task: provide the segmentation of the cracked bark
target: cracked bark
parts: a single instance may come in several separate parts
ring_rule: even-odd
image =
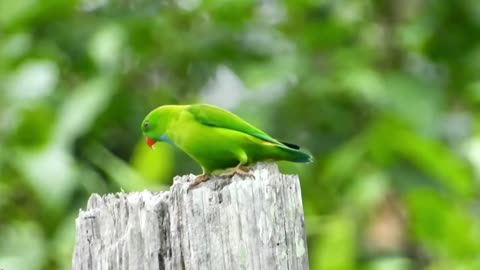
[[[86,210],[81,210],[76,221],[76,240],[72,266],[73,270],[103,269],[308,269],[308,260],[300,186],[297,176],[280,174],[276,165],[263,163],[257,165],[251,170],[256,179],[235,176],[231,179],[214,178],[188,191],[189,184],[193,179],[193,175],[176,177],[170,191],[153,193],[148,191],[133,193],[120,193],[101,196],[94,194],[90,197]]]

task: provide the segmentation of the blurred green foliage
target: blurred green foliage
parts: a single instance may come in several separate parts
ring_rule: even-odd
[[[0,0],[0,268],[7,270],[26,269],[69,269],[74,238],[74,218],[90,194],[148,189],[161,190],[167,188],[175,174],[199,173],[198,167],[183,154],[165,144],[150,152],[144,144],[138,125],[151,109],[163,104],[211,103],[231,110],[280,139],[300,144],[314,154],[316,162],[310,165],[281,164],[281,170],[301,175],[311,269],[360,269],[376,270],[425,269],[480,269],[480,216],[478,195],[480,174],[480,109],[480,2],[473,0],[453,1],[413,0],[296,0],[228,1],[198,0],[78,0]]]

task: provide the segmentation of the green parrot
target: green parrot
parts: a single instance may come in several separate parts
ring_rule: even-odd
[[[259,161],[276,161],[283,160],[304,163],[312,162],[312,157],[308,154],[299,150],[298,146],[278,141],[259,129],[255,127],[229,111],[208,104],[195,104],[193,105],[170,105],[160,106],[148,114],[142,123],[141,128],[146,140],[147,145],[152,148],[156,142],[161,141],[173,144],[186,153],[202,167],[203,173],[195,178],[191,185],[193,186],[209,179],[210,175],[223,171],[222,176],[232,176],[236,174],[243,176],[249,175],[248,166]]]

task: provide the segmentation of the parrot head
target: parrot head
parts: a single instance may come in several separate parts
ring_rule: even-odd
[[[143,121],[141,127],[143,135],[145,136],[147,145],[152,149],[156,142],[161,141],[170,142],[166,134],[167,129],[170,122],[175,116],[178,111],[177,106],[171,105],[165,105],[157,108],[148,114]]]

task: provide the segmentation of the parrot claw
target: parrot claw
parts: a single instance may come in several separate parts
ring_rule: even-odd
[[[241,166],[237,166],[237,167],[231,169],[225,172],[220,175],[222,177],[231,177],[235,175],[236,174],[243,177],[251,177],[255,178],[253,174],[249,173],[249,171],[248,167]]]
[[[190,187],[192,187],[196,186],[201,183],[205,181],[209,180],[210,176],[209,175],[204,173],[204,174],[199,175],[195,177],[195,178],[190,185]]]

